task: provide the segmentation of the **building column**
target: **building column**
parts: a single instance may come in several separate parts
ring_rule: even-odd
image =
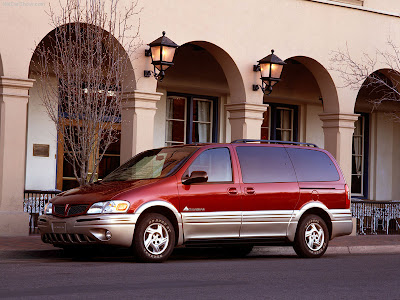
[[[238,103],[225,105],[226,110],[230,113],[229,119],[231,127],[231,140],[233,141],[237,139],[260,139],[261,135],[261,126],[263,122],[263,113],[267,110],[268,106],[267,104],[255,104],[243,102],[244,103]]]
[[[156,106],[157,102],[161,99],[162,93],[153,93],[135,90],[124,95],[121,115],[122,119],[121,124],[121,163],[125,162],[135,155],[145,150],[152,149],[154,144],[154,119],[157,107]]]
[[[324,113],[319,115],[321,120],[323,121],[324,141],[325,149],[329,151],[336,159],[340,166],[345,177],[347,184],[351,188],[352,157],[352,140],[354,129],[354,124],[360,115],[356,114],[346,114]]]
[[[2,76],[0,78],[0,236],[15,236],[28,235],[29,229],[29,215],[23,211],[24,190],[25,178],[26,145],[27,133],[27,105],[29,96],[28,91],[33,85],[34,80],[26,79],[9,78]]]

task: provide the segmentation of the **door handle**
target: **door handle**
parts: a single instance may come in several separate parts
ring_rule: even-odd
[[[251,195],[255,194],[255,191],[253,187],[246,187],[245,189],[245,193],[249,195]]]
[[[237,193],[237,189],[234,187],[230,187],[232,188],[228,188],[227,193],[230,195],[236,195]]]

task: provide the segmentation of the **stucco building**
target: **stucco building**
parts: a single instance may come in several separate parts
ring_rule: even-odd
[[[391,200],[400,198],[400,154],[400,125],[386,116],[385,111],[398,110],[400,105],[383,106],[373,111],[367,100],[372,94],[366,89],[355,90],[345,87],[338,73],[331,71],[329,61],[332,51],[345,48],[347,44],[353,57],[358,60],[364,52],[373,54],[378,49],[384,49],[389,36],[393,41],[400,41],[400,4],[390,0],[257,0],[239,1],[235,0],[171,1],[154,0],[138,2],[143,9],[140,14],[140,35],[143,45],[131,59],[135,85],[127,96],[122,115],[120,143],[114,145],[106,157],[109,165],[98,171],[100,173],[143,150],[173,144],[197,142],[227,142],[243,138],[263,138],[310,142],[329,150],[336,158],[355,196],[375,200]],[[28,215],[23,212],[22,203],[24,190],[66,189],[74,184],[57,143],[56,131],[40,102],[38,83],[30,72],[34,47],[52,31],[47,15],[48,1],[42,0],[9,1],[3,0],[0,5],[0,235],[28,234]],[[152,77],[143,77],[144,70],[152,70],[151,59],[144,55],[147,44],[159,37],[164,29],[167,36],[180,46],[175,53],[175,65],[166,71],[165,79],[160,83]],[[261,90],[253,91],[252,84],[260,84],[259,73],[253,71],[253,64],[270,53],[271,48],[285,63],[281,82],[274,86],[272,94],[265,97]],[[33,145],[49,145],[49,156],[34,156]],[[387,68],[378,65],[376,71]]]

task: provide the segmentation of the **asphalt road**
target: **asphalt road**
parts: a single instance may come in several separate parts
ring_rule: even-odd
[[[40,251],[0,260],[0,298],[63,299],[77,298],[94,299],[102,298],[141,299],[298,299],[400,299],[400,254],[376,255],[327,254],[319,259],[301,259],[289,254],[284,256],[277,253],[259,256],[256,252],[245,258],[227,258],[221,253],[208,250],[179,249],[165,264],[140,264],[133,262],[131,258],[120,253],[115,257],[107,257],[111,253],[102,253],[98,256],[76,257],[65,257],[61,251]]]

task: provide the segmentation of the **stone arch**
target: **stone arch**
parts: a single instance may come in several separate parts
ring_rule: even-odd
[[[129,82],[132,84],[126,85],[126,90],[131,91],[135,89],[136,89],[136,85],[135,74],[133,67],[133,65],[131,59],[121,43],[113,36],[112,35],[113,40],[113,44],[118,48],[123,55],[124,59],[128,62],[128,65],[125,71],[124,78],[124,80],[125,84]],[[33,67],[34,69],[33,60],[37,57],[36,55],[36,51],[37,47],[43,43],[46,43],[51,36],[53,36],[57,28],[55,28],[46,34],[35,47],[35,49],[33,53],[29,62],[28,77],[31,75],[32,71]],[[104,32],[108,34],[108,31],[104,29],[100,29]],[[69,24],[65,24],[62,26],[66,26]],[[1,59],[0,62],[1,64]]]
[[[400,189],[393,178],[398,178],[400,174],[397,167],[400,160],[399,144],[400,136],[400,116],[399,89],[400,75],[398,71],[386,68],[378,68],[369,75],[382,80],[386,84],[379,85],[375,84],[368,78],[363,82],[358,91],[354,107],[355,112],[358,116],[358,120],[355,123],[355,133],[353,139],[353,154],[357,154],[352,160],[352,167],[354,170],[352,177],[352,195],[368,199],[375,200],[397,199],[400,195]]]
[[[297,61],[305,66],[313,75],[318,84],[323,100],[323,105],[324,113],[339,113],[340,109],[340,104],[337,90],[334,82],[330,74],[326,68],[320,63],[314,59],[309,57],[303,56],[294,56],[289,58]]]
[[[247,123],[252,123],[261,122],[261,117],[255,114],[261,114],[265,109],[265,105],[250,104],[246,103],[249,100],[246,94],[245,86],[242,74],[233,58],[222,48],[211,42],[195,40],[182,44],[177,50],[175,56],[175,66],[166,71],[165,79],[161,83],[157,83],[157,89],[165,93],[165,91],[186,93],[190,95],[200,95],[218,98],[218,102],[213,100],[213,112],[217,112],[217,115],[213,115],[213,121],[220,126],[213,126],[213,128],[220,128],[212,133],[212,141],[221,141],[242,138],[246,130],[250,132],[252,127]],[[187,125],[186,142],[191,142],[190,125]],[[249,114],[253,114],[250,121],[245,119]],[[161,120],[161,116],[159,112],[155,122]],[[223,120],[229,120],[228,124]],[[163,126],[160,121],[159,126]],[[182,135],[179,136],[181,141]],[[262,108],[262,112],[258,111]]]
[[[61,189],[63,185],[63,167],[59,167],[64,165],[62,148],[57,140],[57,132],[53,122],[48,117],[44,108],[40,94],[41,90],[41,83],[38,79],[30,90],[30,99],[28,105],[27,147],[28,147],[26,162],[26,185],[28,189],[40,189],[45,190],[54,188],[54,183],[57,178],[57,188]],[[136,82],[131,59],[121,43],[113,36],[111,42],[111,47],[115,46],[115,48],[127,63],[127,65],[124,69],[123,79],[119,83],[122,87],[124,93],[128,93],[136,89]],[[40,168],[40,162],[29,153],[32,153],[33,143],[37,143],[38,139],[41,143],[49,145],[50,157],[57,156],[57,160],[47,160],[43,163],[48,172],[37,172]],[[49,32],[41,39],[31,57],[29,64],[28,76],[39,79],[35,72],[38,65],[34,63],[38,60],[37,48],[40,45],[46,44],[51,45],[50,40],[55,37],[56,28]],[[58,97],[57,90],[57,81],[54,76],[54,84],[52,77],[50,83],[55,87],[52,96]],[[108,34],[106,30],[100,28],[101,32]],[[67,26],[71,24],[65,24],[61,26]]]
[[[224,50],[220,47],[215,44],[209,42],[203,41],[192,41],[191,44],[197,45],[205,49],[215,58],[222,68],[223,70],[229,86],[231,101],[233,103],[238,103],[246,101],[246,96],[244,83],[241,72],[235,62],[229,54]]]
[[[222,69],[229,87],[229,92],[231,103],[238,103],[246,101],[246,96],[244,83],[242,75],[237,65],[233,59],[225,50],[213,43],[205,41],[190,41],[185,43],[180,46],[191,45],[198,46],[204,49],[215,59]],[[156,88],[157,84],[154,80],[154,91]],[[166,81],[168,76],[168,70],[166,73]]]

